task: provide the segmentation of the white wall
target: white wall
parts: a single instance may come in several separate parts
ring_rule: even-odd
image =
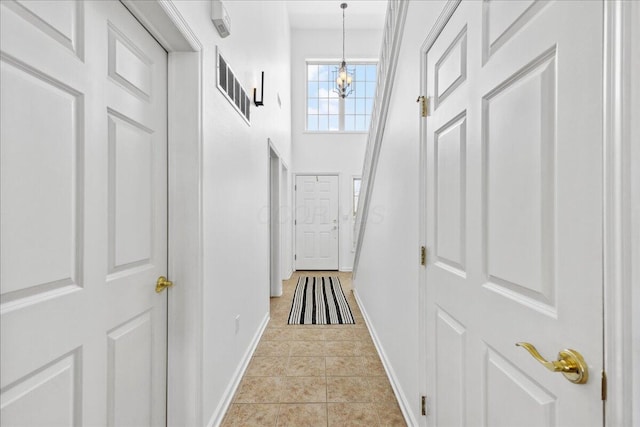
[[[420,92],[420,47],[443,7],[444,1],[417,2],[410,2],[399,57],[393,95],[390,102],[388,119],[382,144],[371,201],[370,212],[362,246],[355,284],[359,298],[395,375],[394,379],[406,399],[415,419],[420,420],[419,398],[421,389],[419,381],[419,315],[418,311],[419,287],[419,209],[418,190],[419,168],[419,110],[415,100]]]
[[[361,176],[367,133],[305,133],[306,109],[306,59],[340,59],[342,55],[342,31],[304,30],[292,30],[291,72],[292,76],[292,128],[293,150],[293,171],[298,174],[313,173],[338,173],[340,190],[339,267],[340,271],[350,271],[353,266],[353,227],[351,181],[353,176]],[[378,59],[381,44],[382,28],[378,31],[366,30],[348,30],[346,37],[346,52],[347,60],[368,59]]]
[[[268,137],[272,142],[286,164],[291,164],[290,55],[290,35],[287,11],[283,1],[229,1],[225,3],[232,21],[232,34],[224,40],[220,38],[210,19],[211,1],[179,1],[174,3],[203,46],[203,156],[202,163],[203,169],[204,263],[202,374],[202,421],[212,423],[221,415],[231,387],[269,310],[268,153]],[[249,94],[260,78],[260,72],[265,71],[264,107],[251,107],[251,126],[247,125],[218,90],[216,84],[216,44]],[[235,332],[235,318],[240,315],[240,330]],[[276,98],[278,91],[282,102],[282,109],[278,105]]]
[[[633,387],[632,394],[630,401],[633,402],[632,425],[640,425],[640,275],[640,127],[640,123],[637,119],[640,115],[640,70],[640,20],[640,5],[633,2],[632,15],[630,19],[632,32],[630,51],[631,58],[628,70],[634,74],[630,77],[631,89],[629,98],[630,108],[630,118],[636,118],[629,121],[630,133],[629,138],[630,144],[630,198],[631,222],[629,226],[631,230],[629,257],[629,283],[632,287],[632,323],[631,327],[632,337],[631,353],[633,357],[632,364],[634,370],[631,374]]]

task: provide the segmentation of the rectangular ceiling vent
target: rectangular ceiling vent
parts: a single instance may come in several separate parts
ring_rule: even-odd
[[[225,97],[246,122],[246,123],[250,125],[250,100],[245,90],[237,79],[234,73],[228,63],[221,54],[219,48],[217,48],[217,71],[218,75],[217,82],[217,87]]]

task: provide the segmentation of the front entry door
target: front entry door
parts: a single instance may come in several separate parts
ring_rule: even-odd
[[[602,292],[602,90],[603,2],[463,1],[426,54],[426,93],[431,99],[431,114],[426,119],[426,245],[427,387],[431,410],[426,422],[433,426],[601,426],[604,418],[601,397],[601,370],[603,365]],[[588,365],[590,379],[584,384],[576,384],[544,367],[517,342],[527,342],[536,347],[542,357],[554,362],[563,348],[578,350]]]
[[[339,233],[338,176],[334,175],[318,176],[305,176],[297,175],[296,180],[296,212],[295,216],[296,226],[296,249],[295,260],[296,270],[338,270]]]
[[[56,426],[86,425],[145,426],[165,424],[167,294],[154,291],[156,279],[167,272],[167,74],[167,54],[119,1],[52,2],[4,1],[0,4],[1,32],[1,255],[0,416],[3,425]]]

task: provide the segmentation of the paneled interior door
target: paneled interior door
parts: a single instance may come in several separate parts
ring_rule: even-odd
[[[338,175],[297,175],[295,191],[296,197],[295,227],[296,237],[296,251],[295,264],[297,270],[338,270],[339,234]]]
[[[2,425],[56,426],[85,425],[142,426],[165,425],[167,295],[154,292],[156,278],[167,273],[167,54],[119,1],[3,1],[0,6],[1,56],[1,336],[1,413]]]
[[[602,328],[602,89],[603,2],[462,1],[426,55],[426,93],[431,99],[431,114],[426,119],[426,238],[428,253],[426,270],[427,386],[431,409],[427,422],[431,426],[602,426],[601,371],[603,365]],[[577,349],[587,362],[590,377],[586,384],[571,383],[561,374],[548,371],[516,342],[531,342],[547,360],[556,360],[560,349]]]

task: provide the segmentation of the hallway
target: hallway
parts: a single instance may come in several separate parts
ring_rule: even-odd
[[[406,425],[390,384],[352,292],[351,273],[338,272],[295,272],[291,278],[284,282],[283,296],[279,298],[270,298],[271,318],[224,420],[223,426],[328,426],[341,425],[384,426],[402,426]],[[298,280],[301,275],[335,275],[339,277],[356,321],[356,325],[288,325],[287,321],[293,294]]]
[[[347,3],[317,0],[0,0],[0,426],[114,426],[157,427],[284,426],[529,426],[640,427],[640,119],[640,47],[640,0],[546,1],[524,0],[360,0]],[[341,325],[288,325],[288,317],[299,278],[338,276],[356,323]],[[341,294],[332,301],[344,311],[333,311],[319,287],[309,287],[299,316],[348,312]]]

